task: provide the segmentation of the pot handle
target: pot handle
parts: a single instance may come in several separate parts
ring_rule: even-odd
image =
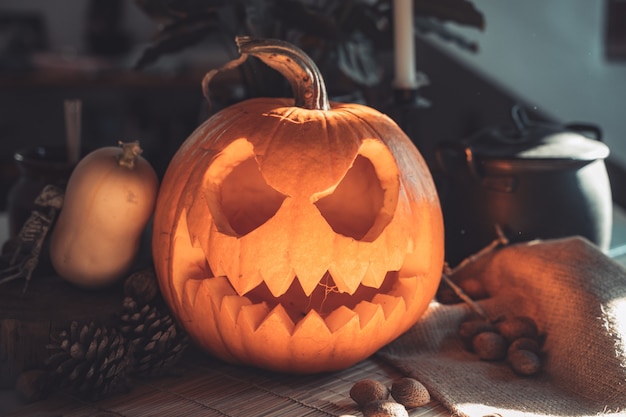
[[[473,152],[470,146],[460,142],[445,141],[438,144],[435,150],[435,156],[437,165],[444,174],[450,177],[453,177],[452,170],[449,169],[449,165],[447,161],[446,155],[455,155],[453,156],[463,155],[468,172],[476,179],[480,179],[482,178],[477,169]]]
[[[591,139],[596,139],[594,140],[602,141],[602,130],[597,126],[593,124],[583,123],[569,123],[565,125],[566,129],[575,131]]]

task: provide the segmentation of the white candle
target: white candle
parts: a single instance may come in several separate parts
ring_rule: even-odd
[[[395,77],[393,81],[393,86],[398,89],[413,89],[417,88],[417,83],[415,63],[415,52],[413,28],[413,0],[393,0],[393,7],[394,31],[394,47]]]

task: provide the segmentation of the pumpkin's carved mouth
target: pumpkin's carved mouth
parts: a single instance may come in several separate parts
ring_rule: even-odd
[[[278,297],[274,296],[264,281],[245,295],[239,295],[226,276],[191,279],[186,282],[184,298],[188,299],[192,306],[199,300],[207,296],[211,299],[213,314],[223,317],[228,316],[236,323],[244,320],[256,329],[268,320],[280,322],[292,333],[301,322],[322,320],[331,333],[355,320],[362,329],[373,320],[387,320],[391,317],[405,314],[417,293],[418,277],[400,277],[397,271],[387,272],[381,285],[377,288],[361,285],[351,294],[339,291],[330,273],[326,272],[314,290],[308,296],[296,277],[286,292]]]
[[[307,296],[297,278],[284,294],[276,298],[272,294],[264,282],[246,295],[254,303],[266,301],[273,307],[279,304],[283,305],[292,319],[296,321],[305,316],[311,310],[316,310],[323,318],[342,305],[353,310],[359,301],[366,300],[370,301],[379,293],[387,294],[390,290],[397,277],[396,273],[388,273],[382,287],[376,288],[361,285],[351,294],[340,291],[330,273],[326,272],[312,293]]]

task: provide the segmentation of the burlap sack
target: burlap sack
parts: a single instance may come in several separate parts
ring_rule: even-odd
[[[514,374],[507,364],[481,361],[464,349],[456,333],[459,323],[472,312],[466,304],[442,305],[434,302],[419,323],[403,336],[380,351],[380,356],[426,385],[433,396],[456,415],[473,417],[497,414],[506,417],[529,416],[575,416],[626,415],[626,269],[606,256],[590,243],[581,237],[512,245],[502,248],[463,268],[458,275],[473,276],[480,279],[493,297],[480,303],[493,317],[502,314],[531,316],[536,320],[541,332],[545,332],[545,368],[539,376],[521,377]]]

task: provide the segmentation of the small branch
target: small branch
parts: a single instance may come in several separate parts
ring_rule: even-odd
[[[474,262],[492,252],[499,247],[507,245],[509,241],[505,235],[500,225],[495,225],[497,237],[488,245],[476,253],[462,260],[456,267],[452,268],[446,263],[442,275],[442,279],[454,292],[462,301],[468,304],[470,308],[485,320],[490,320],[487,314],[483,308],[469,296],[464,292],[462,288],[455,284],[451,278],[454,274],[467,265]]]
[[[509,242],[508,238],[505,236],[500,225],[496,224],[495,226],[497,237],[488,245],[475,254],[469,256],[460,262],[455,268],[450,271],[450,275],[452,275],[457,271],[461,269],[468,264],[476,261],[486,255],[490,253],[498,247],[507,245]]]
[[[469,297],[459,286],[454,283],[446,273],[442,273],[442,279],[455,293],[461,300],[468,304],[470,308],[485,320],[489,320],[488,316],[484,309],[476,302]]]

